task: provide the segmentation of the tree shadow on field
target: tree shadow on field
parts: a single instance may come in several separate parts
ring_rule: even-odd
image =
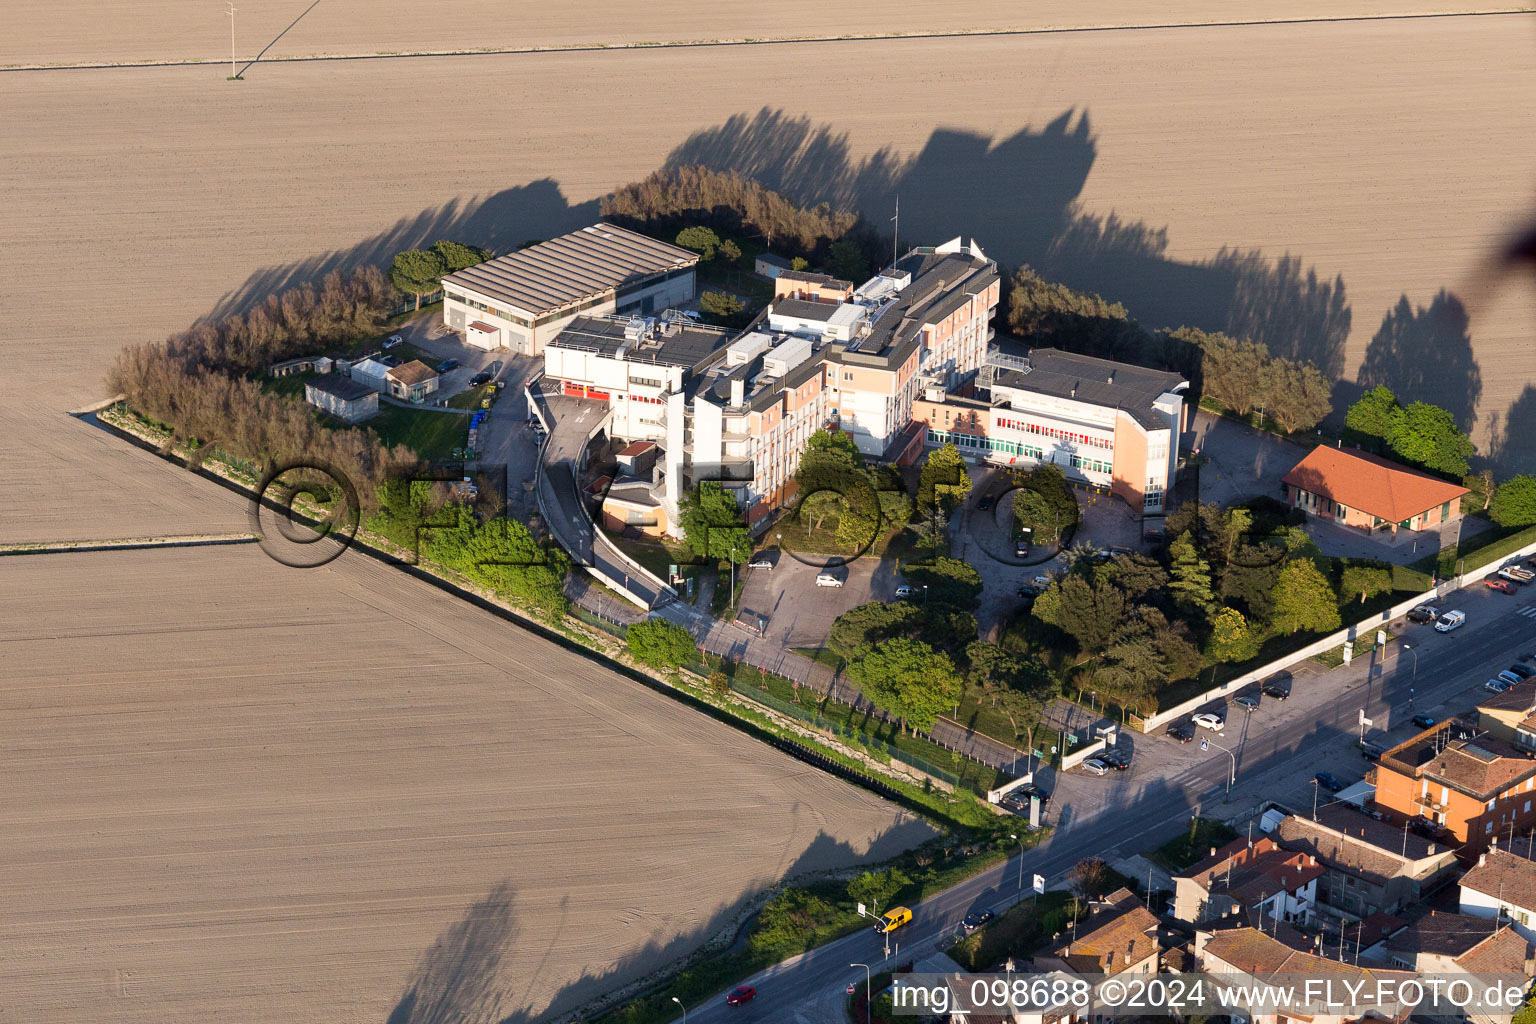
[[[720,939],[726,947],[739,944],[738,922],[756,894],[781,881],[791,881],[811,873],[889,858],[931,834],[915,817],[876,836],[862,855],[845,842],[821,831],[797,854],[784,849],[784,860],[769,873],[744,881],[740,897],[715,909],[699,926],[662,938],[685,913],[650,915],[634,907],[618,909],[603,927],[607,935],[636,939],[633,950],[608,966],[594,965],[549,997],[536,990],[553,960],[561,960],[567,944],[587,954],[602,943],[589,934],[568,934],[565,924],[569,901],[586,889],[581,879],[572,879],[569,896],[561,898],[557,924],[551,929],[541,923],[538,935],[529,932],[517,911],[517,898],[509,880],[501,882],[446,929],[423,955],[402,995],[382,1024],[526,1024],[571,1016],[575,1011],[674,964],[711,941]],[[641,892],[681,884],[674,901],[679,908],[698,905],[686,888],[693,871],[681,855],[626,864],[624,885]],[[637,992],[618,1002],[624,1003],[642,994]]]
[[[399,251],[427,246],[440,239],[450,239],[487,248],[499,253],[509,251],[530,240],[548,238],[594,222],[598,216],[597,201],[571,205],[555,180],[546,178],[501,191],[483,199],[455,200],[400,219],[394,226],[354,245],[297,262],[264,268],[249,277],[240,287],[222,297],[208,320],[244,311],[273,294],[304,283],[320,281],[328,272],[370,264],[386,268]]]
[[[1167,257],[1167,228],[1083,211],[1077,201],[1098,152],[1088,112],[1069,109],[1039,128],[1026,127],[1003,139],[952,128],[935,129],[918,153],[906,157],[887,146],[860,160],[852,156],[848,133],[767,107],[694,133],[668,156],[668,166],[701,165],[740,172],[806,203],[823,202],[859,211],[884,230],[890,222],[896,196],[901,196],[901,236],[911,244],[930,244],[961,234],[975,235],[988,253],[1010,267],[1027,262],[1047,278],[1120,302],[1147,327],[1196,326],[1262,342],[1276,355],[1310,360],[1337,378],[1352,318],[1341,277],[1327,280],[1291,253],[1273,261],[1258,251],[1223,248],[1207,260],[1180,262]]]
[[[1476,408],[1482,393],[1482,380],[1468,331],[1469,317],[1457,296],[1442,289],[1427,307],[1414,307],[1404,294],[1389,312],[1367,349],[1356,379],[1365,390],[1383,385],[1391,389],[1404,405],[1417,400],[1440,406],[1451,413],[1461,431],[1469,432],[1477,419]]]
[[[1536,474],[1536,386],[1526,385],[1521,394],[1505,413],[1500,423],[1496,412],[1492,426],[1492,441],[1490,445],[1490,461],[1499,475]]]

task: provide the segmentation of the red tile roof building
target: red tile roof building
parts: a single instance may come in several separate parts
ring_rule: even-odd
[[[1319,517],[1369,533],[1378,530],[1396,533],[1397,529],[1425,530],[1460,517],[1460,497],[1468,493],[1466,488],[1408,468],[1385,459],[1356,450],[1317,447],[1283,477],[1290,504]]]

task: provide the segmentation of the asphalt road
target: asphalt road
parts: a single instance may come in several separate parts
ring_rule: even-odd
[[[1485,680],[1523,654],[1536,653],[1536,587],[1522,588],[1515,598],[1479,588],[1452,595],[1447,604],[1467,611],[1468,625],[1448,635],[1426,627],[1409,626],[1395,645],[1406,641],[1419,649],[1416,666],[1412,656],[1355,661],[1350,668],[1298,679],[1292,699],[1267,703],[1251,716],[1233,717],[1218,741],[1235,752],[1238,776],[1229,798],[1225,792],[1231,761],[1215,750],[1192,762],[1171,740],[1138,736],[1138,762],[1133,772],[1090,780],[1107,794],[1090,812],[1081,809],[1092,802],[1071,794],[1064,775],[1051,805],[1059,814],[1054,834],[1040,846],[1008,861],[914,907],[914,921],[891,937],[898,946],[886,962],[882,940],[873,930],[860,932],[744,979],[758,989],[758,998],[744,1007],[726,1008],[723,994],[689,1010],[689,1021],[794,1021],[803,1024],[841,1024],[846,986],[864,973],[848,964],[864,962],[885,967],[931,954],[941,939],[954,934],[967,912],[985,907],[999,910],[1020,900],[1034,873],[1058,879],[1089,853],[1113,859],[1156,847],[1182,830],[1193,812],[1224,816],[1286,792],[1298,810],[1313,788],[1306,782],[1322,764],[1353,763],[1356,778],[1367,765],[1355,750],[1360,708],[1380,726],[1408,720],[1408,688],[1415,688],[1414,709],[1445,717],[1476,704]]]

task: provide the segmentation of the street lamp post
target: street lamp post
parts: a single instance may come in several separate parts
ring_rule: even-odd
[[[1235,762],[1235,755],[1232,750],[1215,743],[1207,738],[1202,738],[1202,744],[1212,746],[1229,754],[1229,758],[1231,758],[1231,773],[1228,780],[1226,790],[1227,795],[1230,796],[1231,785],[1235,782],[1236,771]]]
[[[868,964],[858,963],[851,963],[850,967],[863,967],[866,973],[866,986],[865,990],[866,1012],[866,1024],[870,1024],[871,1002],[872,1002],[870,989],[871,985],[870,976],[870,968]]]
[[[1017,834],[1010,834],[1010,837],[1020,844],[1020,856],[1018,872],[1019,879],[1018,883],[1021,894],[1023,890],[1023,864],[1024,848],[1021,840]]]
[[[686,1024],[687,1018],[687,1012],[686,1007],[678,997],[674,996],[670,999],[675,1003],[677,1003],[682,1010],[683,1014],[683,1024]]]

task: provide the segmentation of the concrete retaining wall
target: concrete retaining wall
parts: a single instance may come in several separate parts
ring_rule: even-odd
[[[1106,749],[1107,744],[1105,738],[1100,738],[1074,753],[1063,755],[1060,770],[1065,771],[1071,770]]]
[[[1235,693],[1244,687],[1324,652],[1354,641],[1360,636],[1382,627],[1418,605],[1432,600],[1439,602],[1448,595],[1467,586],[1479,583],[1505,565],[1536,553],[1536,544],[1531,544],[1482,567],[1443,583],[1432,591],[1422,593],[1390,607],[1375,615],[1312,643],[1275,661],[1246,673],[1218,687],[1144,719],[1141,728],[1143,732],[1148,732],[1195,710],[1212,700]]]

